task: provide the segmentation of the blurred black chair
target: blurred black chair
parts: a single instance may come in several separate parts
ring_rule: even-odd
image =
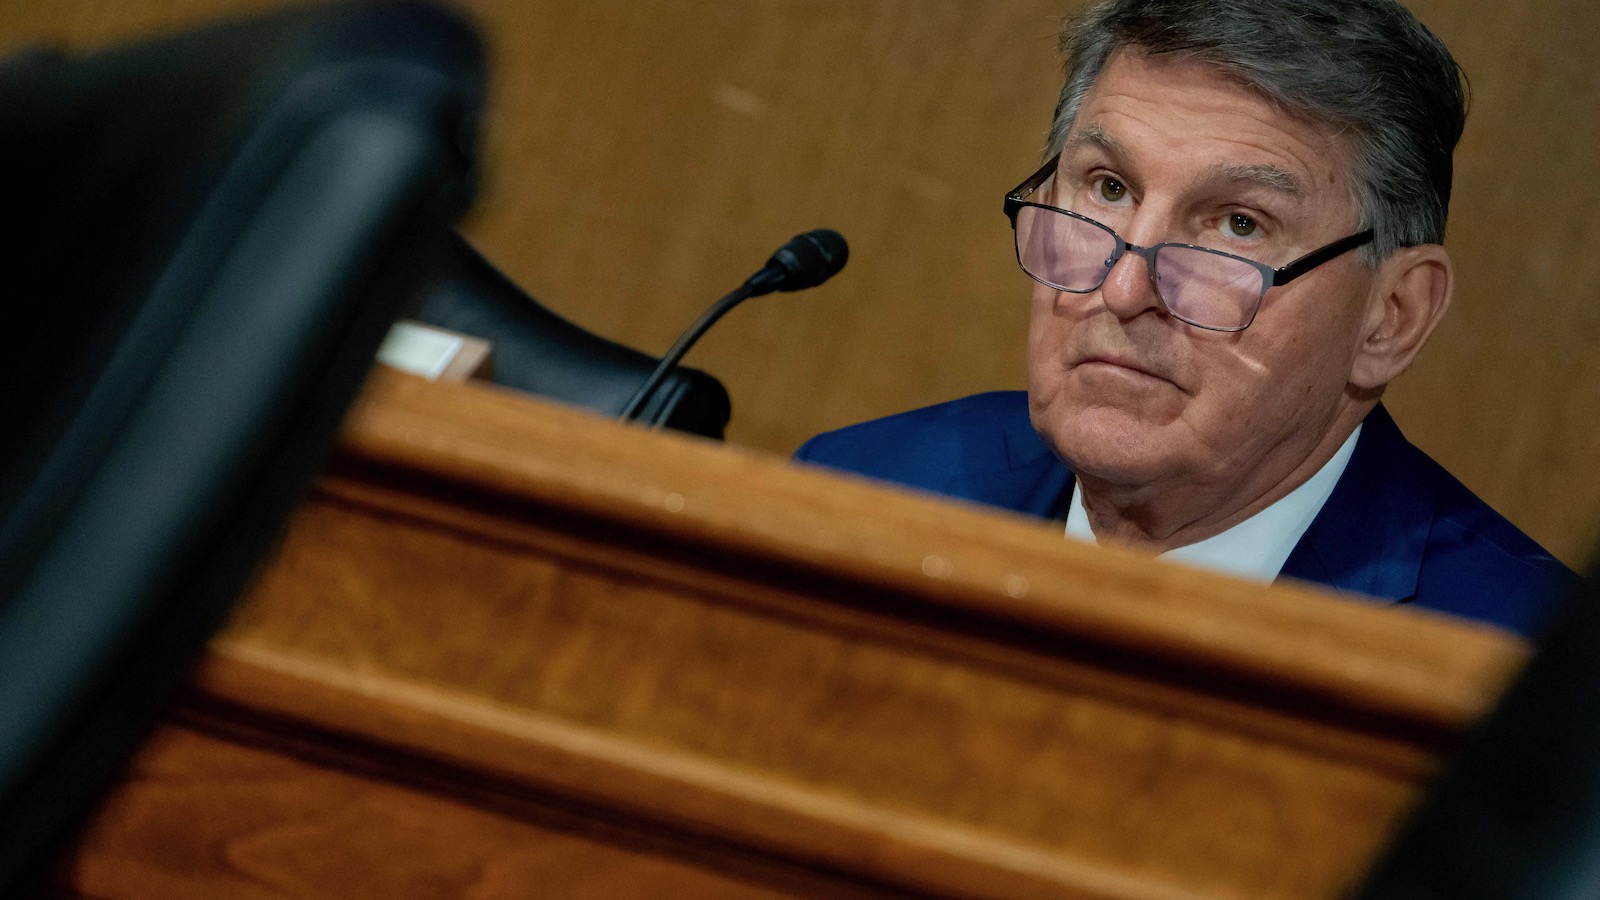
[[[430,292],[418,316],[420,321],[489,340],[493,346],[495,382],[613,417],[620,415],[629,399],[656,367],[659,359],[593,334],[553,313],[522,291],[462,239],[456,238],[449,246],[450,260],[445,279]],[[730,416],[730,402],[727,392],[715,378],[698,370],[677,366],[651,395],[638,417],[640,422],[721,439]]]
[[[421,3],[389,1],[300,10],[71,59],[37,50],[0,62],[0,170],[7,174],[6,235],[0,242],[8,336],[0,360],[0,616],[0,896],[16,896],[142,736],[167,693],[221,621],[327,451],[383,335],[398,313],[415,308],[453,246],[452,220],[468,206],[484,77],[480,46],[472,30],[455,16]]]
[[[1589,581],[1564,605],[1542,637],[1532,659],[1458,753],[1355,896],[1361,900],[1590,900],[1600,896],[1600,594],[1595,585],[1600,569],[1591,569]]]

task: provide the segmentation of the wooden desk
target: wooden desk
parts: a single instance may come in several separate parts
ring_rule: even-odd
[[[1520,642],[1493,630],[1301,590],[1253,585],[1063,541],[1057,528],[904,493],[723,446],[623,426],[485,388],[377,374],[349,424],[341,452],[294,518],[282,546],[172,712],[63,865],[60,884],[102,898],[842,896],[886,894],[1108,898],[1332,898],[1357,875],[1446,753],[1526,653]]]

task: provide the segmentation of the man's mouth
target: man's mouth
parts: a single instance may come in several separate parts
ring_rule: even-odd
[[[1074,367],[1103,367],[1109,370],[1120,370],[1131,374],[1155,379],[1171,383],[1171,378],[1151,366],[1146,365],[1130,357],[1111,353],[1095,353],[1076,363]]]

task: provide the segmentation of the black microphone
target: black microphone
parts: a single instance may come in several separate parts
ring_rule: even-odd
[[[726,312],[742,301],[776,291],[795,291],[820,285],[843,268],[848,258],[848,245],[838,232],[828,229],[816,229],[796,236],[774,252],[763,268],[751,276],[740,286],[713,304],[669,349],[655,369],[624,406],[618,421],[630,421],[636,417],[660,383],[697,340]]]
[[[846,241],[838,232],[828,229],[816,229],[796,236],[774,252],[762,269],[747,279],[744,286],[752,289],[745,299],[776,291],[793,291],[818,286],[839,272],[848,260],[848,247]]]

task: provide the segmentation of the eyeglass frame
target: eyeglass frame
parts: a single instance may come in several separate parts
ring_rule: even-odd
[[[1180,242],[1164,242],[1145,247],[1129,243],[1111,227],[1090,217],[1060,207],[1026,200],[1056,171],[1060,157],[1058,153],[1004,197],[1004,212],[1010,221],[1014,235],[1014,247],[1020,269],[1032,279],[1053,289],[1075,294],[1088,294],[1100,289],[1113,268],[1129,251],[1145,260],[1154,292],[1163,312],[1194,327],[1213,331],[1233,333],[1245,330],[1252,324],[1262,305],[1267,291],[1274,287],[1282,286],[1349,251],[1370,243],[1376,234],[1370,228],[1337,240],[1304,255],[1281,267],[1274,267],[1217,249]],[[1198,323],[1169,309],[1156,280],[1156,254],[1166,246],[1200,251],[1249,264],[1261,272],[1263,286],[1247,321],[1237,326],[1217,326]],[[1022,249],[1017,238],[1017,217],[1022,207],[1033,207],[1065,215],[1102,229],[1114,238],[1116,246],[1105,273],[1097,284],[1087,289],[1075,290],[1049,282],[1031,272],[1022,260]]]

